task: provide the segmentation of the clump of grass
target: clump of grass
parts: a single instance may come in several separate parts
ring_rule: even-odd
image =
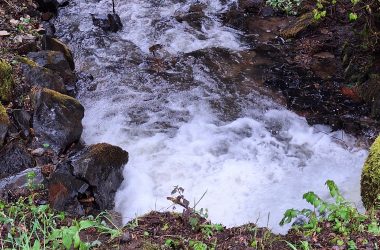
[[[37,205],[33,194],[27,197],[21,197],[16,202],[8,203],[0,201],[0,249],[31,249],[35,250],[42,249],[89,249],[92,247],[101,245],[103,243],[97,239],[90,241],[85,241],[80,237],[80,233],[90,229],[97,234],[107,234],[109,241],[121,235],[121,230],[112,225],[106,223],[107,214],[103,213],[95,217],[87,217],[79,219],[72,219],[66,216],[64,212],[57,212],[50,208],[49,205]]]

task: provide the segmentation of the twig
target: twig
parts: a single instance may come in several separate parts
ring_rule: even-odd
[[[206,190],[198,201],[194,204],[193,209],[194,211],[195,209],[195,208],[204,197],[206,194],[208,190]]]

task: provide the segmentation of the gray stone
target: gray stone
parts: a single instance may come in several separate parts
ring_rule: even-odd
[[[62,93],[66,93],[64,82],[62,78],[58,73],[46,68],[42,67],[38,65],[32,61],[26,61],[25,59],[21,65],[22,73],[27,83],[33,86],[45,87]]]
[[[51,70],[54,72],[58,72],[60,76],[63,80],[63,83],[71,85],[75,83],[76,79],[75,74],[73,73],[71,68],[63,53],[59,51],[51,51],[43,50],[45,51],[33,52],[29,53],[26,55],[40,66]]]
[[[40,147],[45,143],[49,144],[51,148],[58,154],[62,153],[73,143],[79,141],[83,128],[81,122],[84,115],[84,108],[77,100],[69,96],[61,94],[55,91],[48,89],[36,89],[32,92],[34,112],[33,125],[35,133],[36,141],[34,142],[36,147]]]
[[[3,147],[0,152],[0,179],[16,174],[28,168],[31,168],[35,166],[35,162],[33,158],[28,151],[25,146],[21,141],[14,140]]]

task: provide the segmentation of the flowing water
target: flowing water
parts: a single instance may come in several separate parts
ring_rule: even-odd
[[[196,201],[206,192],[196,208],[207,208],[211,220],[230,226],[256,221],[262,226],[267,224],[277,232],[284,232],[287,228],[280,228],[278,224],[286,208],[302,208],[308,205],[302,200],[302,193],[313,190],[323,197],[328,197],[324,182],[330,178],[337,183],[345,196],[360,206],[359,184],[361,167],[367,152],[355,147],[355,139],[340,131],[332,132],[325,126],[309,126],[305,119],[286,109],[254,88],[244,89],[251,80],[243,78],[222,78],[221,75],[229,75],[233,68],[225,67],[222,71],[210,66],[222,64],[225,52],[237,60],[249,49],[239,41],[242,34],[221,24],[217,16],[228,8],[232,1],[202,0],[207,6],[202,25],[198,30],[185,22],[179,23],[174,17],[186,12],[195,0],[116,0],[116,8],[124,25],[123,31],[113,34],[109,34],[92,25],[90,14],[105,14],[111,11],[111,0],[73,0],[71,5],[62,9],[56,23],[59,37],[70,45],[75,55],[76,68],[81,77],[78,97],[85,108],[83,140],[88,143],[106,142],[120,146],[130,153],[130,160],[123,171],[125,180],[116,196],[116,209],[122,213],[125,222],[148,211],[169,209],[170,202],[166,200],[175,185],[183,186],[187,199]],[[149,50],[152,44],[163,44],[158,56],[164,60],[155,60]]]

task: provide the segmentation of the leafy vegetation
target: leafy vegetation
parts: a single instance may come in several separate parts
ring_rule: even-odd
[[[270,6],[276,10],[284,11],[287,15],[296,15],[299,7],[302,1],[303,0],[267,0],[266,3]]]
[[[300,232],[306,237],[313,237],[319,234],[327,228],[331,229],[335,236],[330,243],[340,246],[344,246],[350,249],[357,249],[356,242],[350,237],[362,233],[370,234],[376,236],[380,236],[380,225],[374,213],[370,213],[369,215],[360,213],[355,207],[342,196],[338,188],[334,182],[329,179],[326,183],[333,201],[334,202],[330,202],[323,200],[313,192],[308,192],[303,195],[303,197],[307,202],[313,206],[313,209],[302,209],[304,210],[288,209],[284,214],[284,216],[280,223],[282,225],[290,223],[297,218],[305,221],[292,226],[294,229]],[[299,243],[302,245],[302,249],[309,249],[306,240]],[[290,247],[293,244],[288,243]]]
[[[106,224],[107,214],[103,213],[94,218],[91,216],[77,220],[66,216],[65,213],[52,210],[48,205],[41,205],[35,204],[39,201],[32,195],[27,197],[22,197],[13,203],[7,203],[0,201],[0,249],[31,249],[35,250],[42,249],[70,249],[73,247],[76,249],[88,249],[95,246],[99,246],[102,242],[96,239],[90,241],[86,241],[81,238],[81,234],[87,230],[94,230],[100,234],[106,234],[110,240],[120,235],[121,230],[108,222]]]

